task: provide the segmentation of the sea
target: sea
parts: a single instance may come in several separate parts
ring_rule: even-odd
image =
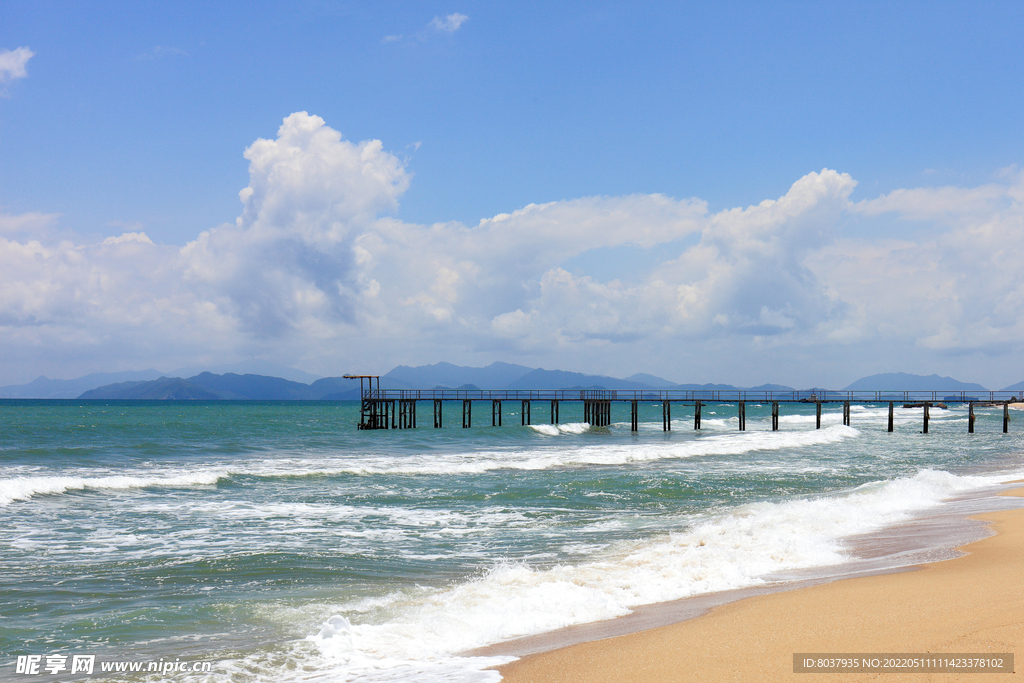
[[[853,406],[850,427],[842,424],[841,404],[826,404],[819,430],[812,405],[782,404],[779,431],[771,431],[770,405],[746,404],[746,431],[739,431],[736,404],[705,404],[701,431],[693,430],[692,408],[674,404],[672,430],[663,431],[661,404],[641,404],[639,432],[631,432],[628,404],[614,405],[610,427],[583,424],[583,404],[562,402],[559,424],[550,424],[546,402],[533,405],[532,426],[522,426],[518,401],[505,402],[501,428],[486,414],[470,428],[462,428],[461,403],[447,404],[443,428],[435,429],[423,404],[416,429],[359,431],[357,402],[44,401],[0,400],[0,681],[187,681],[255,683],[360,681],[497,682],[495,667],[516,656],[500,644],[620,617],[652,605],[749,588],[785,588],[790,582],[891,569],[956,555],[955,545],[987,533],[982,525],[955,521],[970,513],[1007,506],[1010,499],[996,495],[1024,476],[1024,429],[1014,422],[1002,433],[1002,407],[978,407],[976,433],[967,434],[967,407],[932,408],[929,434],[922,434],[922,409],[896,407],[894,433],[887,432],[888,403]]]

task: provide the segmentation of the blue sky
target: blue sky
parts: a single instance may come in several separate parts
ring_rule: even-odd
[[[0,308],[1,384],[101,371],[220,364],[260,357],[323,375],[441,361],[478,366],[495,360],[607,374],[650,372],[675,380],[841,386],[874,371],[937,372],[999,388],[1024,378],[1017,320],[1024,300],[1021,193],[1024,7],[1019,3],[843,3],[517,3],[75,3],[0,1]]]

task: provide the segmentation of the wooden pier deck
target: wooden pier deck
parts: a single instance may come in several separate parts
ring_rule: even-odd
[[[444,402],[462,402],[462,428],[472,428],[473,403],[491,403],[491,426],[503,426],[503,401],[520,402],[520,424],[532,425],[532,408],[535,403],[549,404],[548,416],[552,425],[560,422],[562,403],[582,403],[581,421],[597,427],[611,425],[612,403],[630,404],[631,431],[639,430],[639,407],[641,403],[661,404],[663,431],[671,430],[673,404],[692,406],[694,430],[701,429],[703,405],[736,404],[739,430],[746,431],[746,404],[771,405],[772,431],[778,431],[781,404],[811,404],[815,406],[816,428],[821,429],[822,404],[842,403],[843,425],[850,425],[852,404],[888,404],[888,432],[894,431],[894,406],[922,408],[922,432],[929,433],[930,409],[952,403],[968,405],[968,433],[975,433],[975,406],[1001,406],[1003,411],[1003,434],[1009,431],[1009,405],[1020,400],[1016,392],[1002,391],[838,391],[819,389],[796,391],[696,390],[465,390],[443,389],[421,390],[383,390],[379,388],[379,376],[345,376],[351,379],[360,379],[361,395],[360,429],[405,429],[417,427],[417,403],[430,401],[433,406],[433,428],[442,428]]]

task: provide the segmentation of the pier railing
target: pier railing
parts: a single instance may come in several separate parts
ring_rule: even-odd
[[[1003,391],[924,391],[902,390],[867,391],[802,390],[798,391],[702,390],[613,390],[591,389],[529,390],[484,390],[442,389],[420,390],[372,389],[363,393],[363,399],[408,401],[427,400],[458,401],[514,400],[601,401],[630,401],[653,402],[671,401],[686,402],[698,401],[717,402],[741,401],[754,403],[791,402],[816,403],[842,402],[871,403],[892,402],[917,403],[921,402],[944,403],[1002,403],[1016,401],[1023,392]]]

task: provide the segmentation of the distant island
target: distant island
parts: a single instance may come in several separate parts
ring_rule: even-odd
[[[0,398],[54,398],[164,400],[355,400],[360,399],[358,383],[341,377],[320,378],[307,383],[270,375],[228,372],[220,374],[201,372],[188,377],[170,377],[151,370],[138,373],[96,374],[73,380],[52,380],[42,377],[24,385],[0,387]],[[609,390],[709,390],[794,391],[793,387],[775,384],[741,387],[725,384],[678,384],[650,374],[636,374],[623,378],[535,368],[499,362],[481,368],[460,366],[444,362],[419,367],[398,366],[380,378],[381,389],[466,389],[515,390],[529,389],[544,390],[604,389]],[[861,378],[841,390],[988,391],[984,386],[935,375],[926,376],[903,373],[887,373]],[[1006,388],[1011,391],[1024,389],[1022,382]]]

